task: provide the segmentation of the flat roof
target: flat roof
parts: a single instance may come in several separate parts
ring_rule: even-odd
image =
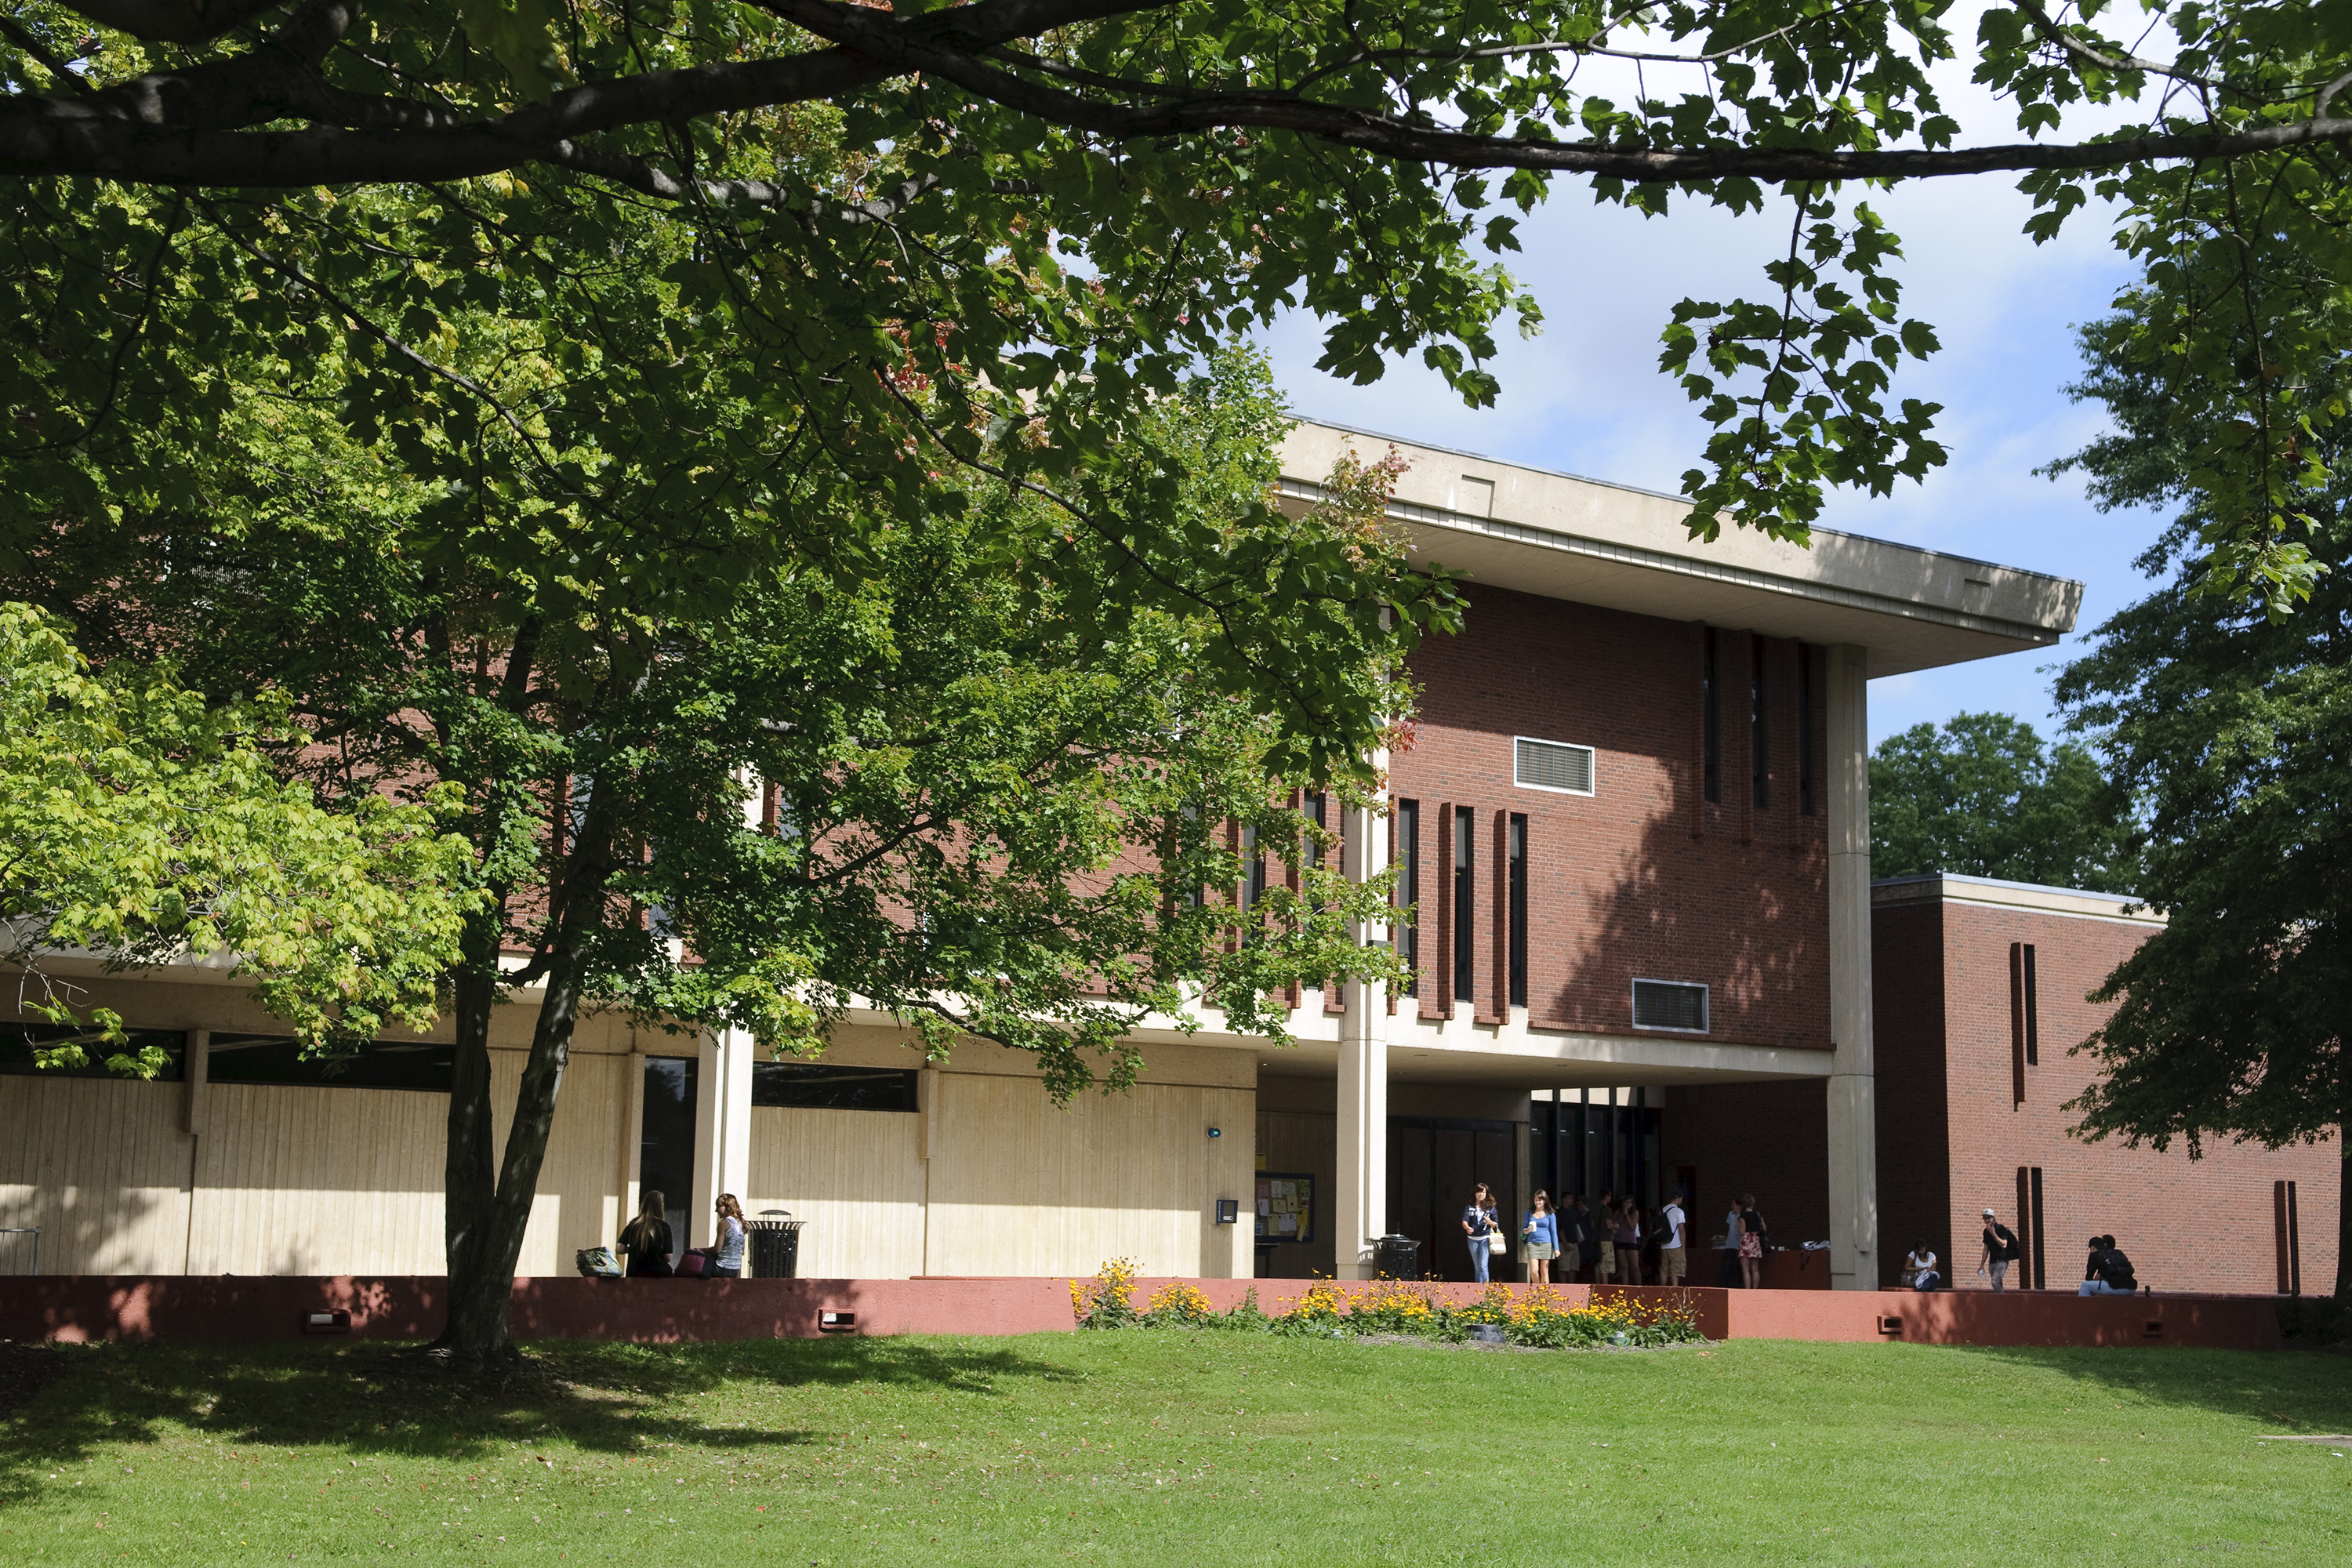
[[[1477,583],[1677,621],[1702,622],[1826,646],[1846,644],[1865,647],[1871,677],[1892,675],[2053,645],[2074,626],[2084,586],[2070,579],[1816,527],[1809,549],[1728,525],[1712,544],[1689,537],[1687,500],[1326,423],[1301,422],[1284,443],[1281,495],[1299,509],[1323,499],[1322,481],[1347,450],[1372,458],[1392,445],[1410,466],[1399,479],[1389,513],[1405,525],[1421,559]]]
[[[1944,873],[1874,880],[1871,893],[1873,909],[1937,902],[1966,903],[2082,918],[2110,920],[2151,926],[2166,925],[2166,917],[2139,903],[2135,896]]]

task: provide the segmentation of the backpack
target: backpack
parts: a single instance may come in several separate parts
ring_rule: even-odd
[[[582,1276],[591,1278],[621,1278],[624,1270],[610,1249],[600,1246],[580,1249],[575,1255],[575,1266]]]
[[[2103,1250],[2097,1264],[2097,1274],[2111,1289],[2127,1290],[2137,1289],[2137,1280],[2129,1259],[2118,1249],[2110,1247]]]
[[[2007,1227],[1996,1222],[1991,1228],[1996,1244],[1995,1258],[2000,1261],[2017,1261],[2022,1258],[2022,1247],[2018,1237]]]

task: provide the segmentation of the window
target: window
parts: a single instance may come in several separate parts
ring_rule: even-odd
[[[1454,847],[1453,951],[1454,997],[1464,1002],[1475,1001],[1475,910],[1474,811],[1458,805],[1454,810]]]
[[[2277,1289],[2279,1294],[2300,1296],[2299,1221],[2296,1183],[2290,1179],[2273,1182],[2273,1195],[2276,1258]]]
[[[2040,1289],[2046,1288],[2043,1169],[2040,1167],[2020,1167],[2016,1169],[2020,1214],[2028,1220],[2027,1253],[2031,1267],[2030,1279],[2021,1279],[2021,1287]]]
[[[842,1066],[820,1063],[755,1062],[752,1068],[752,1105],[761,1107],[912,1112],[918,1110],[917,1070]]]
[[[1759,636],[1751,636],[1750,663],[1751,689],[1751,784],[1753,806],[1759,811],[1769,808],[1769,762],[1764,639]]]
[[[1515,784],[1519,787],[1587,795],[1595,794],[1595,752],[1591,747],[1520,737],[1515,739]]]
[[[206,1078],[213,1082],[289,1086],[363,1088],[449,1093],[454,1077],[454,1044],[399,1041],[332,1042],[331,1047],[337,1055],[303,1057],[299,1040],[290,1037],[215,1034],[211,1038],[206,1067]]]
[[[1508,914],[1507,979],[1509,1005],[1525,1007],[1528,1004],[1528,817],[1515,813],[1508,818]]]
[[[1800,809],[1802,816],[1815,815],[1814,731],[1811,647],[1801,643],[1798,647],[1798,725]]]
[[[1633,982],[1633,1027],[1703,1034],[1708,1031],[1708,986],[1700,984],[1637,979]]]
[[[2035,945],[2022,942],[2011,944],[2011,1016],[2014,1056],[2024,1066],[2038,1066],[2038,1009]],[[2024,1098],[2021,1076],[2017,1086],[2017,1098]]]
[[[105,1042],[98,1030],[47,1026],[0,1027],[0,1075],[109,1079],[133,1082],[173,1082],[183,1079],[185,1036],[180,1031],[127,1029],[127,1042],[118,1045]],[[153,1079],[125,1079],[107,1068],[107,1058],[117,1054],[137,1055],[150,1046],[163,1050],[168,1060]],[[37,1066],[33,1052],[68,1044],[79,1044],[89,1060],[80,1068],[45,1068]]]
[[[1715,627],[1705,627],[1702,682],[1704,799],[1710,805],[1720,800],[1720,741],[1718,660],[1718,637]]]
[[[1244,929],[1244,942],[1255,942],[1259,934],[1255,922],[1250,918],[1267,889],[1267,870],[1265,858],[1259,847],[1258,831],[1255,826],[1245,826],[1241,833],[1241,851],[1244,858],[1244,875],[1241,903]]]
[[[1395,819],[1399,865],[1395,896],[1399,909],[1414,911],[1412,920],[1397,927],[1397,951],[1408,972],[1404,994],[1418,994],[1418,905],[1421,899],[1420,875],[1419,801],[1406,798],[1398,802]]]

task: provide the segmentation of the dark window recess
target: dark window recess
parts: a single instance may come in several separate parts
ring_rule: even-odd
[[[1633,1021],[1635,1027],[1703,1033],[1708,1031],[1708,988],[1705,984],[1635,979],[1633,984]]]
[[[125,1044],[110,1044],[95,1030],[47,1026],[0,1026],[0,1075],[7,1075],[163,1082],[179,1081],[183,1078],[185,1037],[180,1031],[127,1029]],[[115,1054],[136,1056],[150,1045],[163,1051],[169,1060],[153,1079],[126,1079],[110,1070],[105,1062]],[[69,1044],[80,1044],[89,1061],[80,1068],[45,1068],[37,1065],[33,1052]]]
[[[1266,861],[1259,847],[1257,828],[1249,826],[1242,831],[1241,848],[1244,862],[1244,878],[1241,910],[1245,916],[1253,913],[1265,894],[1267,887]]]
[[[639,1202],[643,1205],[648,1194],[659,1193],[672,1234],[673,1261],[692,1243],[693,1194],[699,1062],[698,1058],[649,1056],[646,1060],[639,1163]]]
[[[2276,1240],[2277,1290],[2280,1294],[2300,1296],[2299,1219],[2296,1182],[2284,1180],[2273,1182],[2274,1217]]]
[[[367,1088],[448,1093],[453,1084],[454,1045],[401,1041],[331,1042],[328,1054],[304,1058],[299,1040],[289,1037],[214,1034],[209,1046],[205,1076],[212,1082],[341,1088]]]
[[[1418,994],[1418,904],[1422,896],[1420,885],[1419,802],[1409,799],[1398,802],[1396,819],[1399,867],[1395,898],[1400,908],[1416,910],[1412,922],[1400,925],[1397,933],[1398,953],[1408,971],[1405,994]]]
[[[1715,627],[1705,627],[1702,682],[1704,799],[1710,804],[1720,800],[1720,730],[1718,661],[1718,637]]]
[[[1801,643],[1798,648],[1798,729],[1800,810],[1802,816],[1815,815],[1814,719],[1813,711],[1811,648]]]
[[[761,1062],[753,1064],[752,1102],[755,1107],[845,1110],[912,1112],[918,1110],[917,1070],[821,1064]]]
[[[1321,793],[1310,793],[1305,796],[1305,815],[1317,828],[1328,828],[1329,825],[1327,816],[1327,796]],[[1325,850],[1323,845],[1309,835],[1305,838],[1299,866],[1302,871],[1321,869],[1325,865]],[[1318,913],[1323,907],[1320,900],[1313,900],[1313,907]]]
[[[1522,814],[1512,814],[1508,825],[1508,1003],[1515,1006],[1528,1006],[1528,817]]]
[[[1751,781],[1753,806],[1759,811],[1769,807],[1769,763],[1767,690],[1765,673],[1765,643],[1761,636],[1752,636],[1750,651],[1751,697]]]
[[[1453,955],[1454,995],[1458,1001],[1475,1001],[1475,875],[1473,830],[1475,813],[1467,807],[1454,807]]]
[[[2036,976],[2036,952],[2033,944],[2023,944],[2021,957],[2022,994],[2025,1059],[2028,1066],[2038,1066],[2038,1004]]]
[[[2030,1233],[2028,1251],[2032,1267],[2030,1288],[2039,1290],[2046,1288],[2046,1264],[2043,1169],[2039,1167],[2019,1167],[2021,1206],[2028,1217]]]

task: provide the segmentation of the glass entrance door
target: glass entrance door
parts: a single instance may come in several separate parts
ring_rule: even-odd
[[[650,1057],[646,1059],[639,1163],[640,1194],[661,1192],[673,1237],[673,1265],[690,1243],[692,1191],[696,1148],[696,1116],[699,1061],[691,1058]]]

